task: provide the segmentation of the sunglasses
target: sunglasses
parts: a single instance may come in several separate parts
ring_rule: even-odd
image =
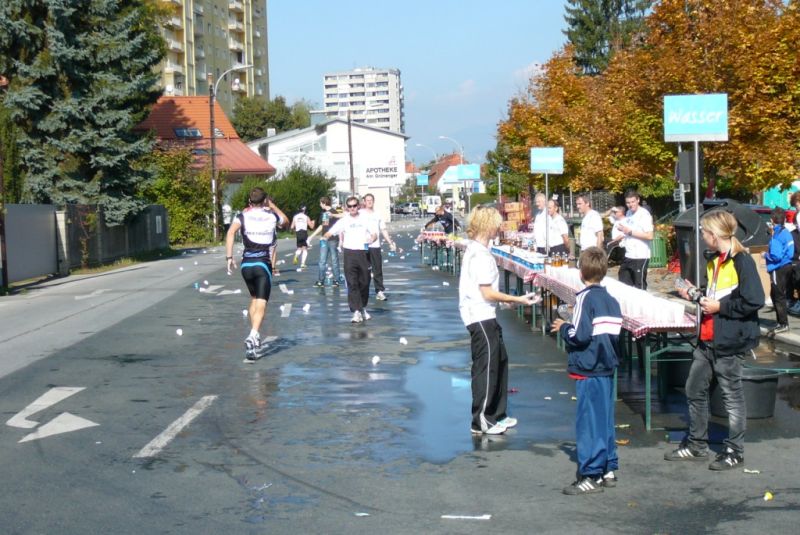
[[[360,205],[356,204],[346,204],[347,208],[356,208]]]

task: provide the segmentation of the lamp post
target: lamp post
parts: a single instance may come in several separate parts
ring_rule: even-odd
[[[215,120],[214,105],[219,83],[229,73],[237,71],[241,71],[253,68],[254,64],[236,66],[222,73],[216,82],[217,83],[213,83],[213,73],[207,73],[207,78],[209,85],[210,128],[210,137],[211,143],[210,150],[212,197],[213,238],[215,242],[219,240],[219,233],[217,207],[217,185]],[[238,89],[239,81],[237,78],[234,82],[234,87]]]
[[[9,285],[7,254],[5,224],[5,213],[6,209],[5,202],[5,181],[2,155],[0,155],[0,255],[1,259],[0,268],[2,275],[0,279],[0,286],[6,290],[8,289]],[[0,75],[0,89],[7,88],[9,81],[5,76]]]
[[[457,141],[452,138],[445,136],[441,135],[437,138],[448,140],[452,142],[459,148],[460,160],[460,164],[464,165],[463,164],[464,162],[464,152],[463,145],[462,145]]]

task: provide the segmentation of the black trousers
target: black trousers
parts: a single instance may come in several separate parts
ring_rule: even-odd
[[[626,257],[621,264],[619,269],[618,280],[623,283],[643,290],[647,290],[647,270],[650,259],[632,259]]]
[[[348,288],[348,303],[351,312],[362,311],[366,306],[368,302],[370,273],[369,272],[369,263],[367,259],[367,252],[364,250],[358,250],[344,249],[343,252],[345,278]]]
[[[471,341],[472,365],[471,373],[472,381],[472,429],[485,431],[507,416],[508,358],[502,335],[502,330],[495,318],[471,324],[467,326]]]
[[[385,290],[383,279],[382,262],[383,264],[381,249],[378,247],[370,247],[367,253],[372,275],[372,279],[376,292],[381,292]]]
[[[792,266],[788,264],[775,270],[770,273],[771,287],[771,297],[776,314],[777,323],[781,325],[788,324],[787,305],[786,292],[789,281],[792,274]]]

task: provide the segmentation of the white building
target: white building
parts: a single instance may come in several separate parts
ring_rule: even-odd
[[[405,167],[405,147],[407,136],[379,128],[351,122],[350,143],[348,139],[348,124],[346,120],[333,119],[307,128],[289,131],[273,136],[252,141],[247,144],[249,148],[258,154],[276,168],[275,178],[279,178],[293,163],[302,161],[335,177],[337,194],[342,198],[351,192],[350,177],[350,155],[352,150],[352,159],[355,191],[359,196],[372,192],[376,199],[376,206],[389,220],[389,206],[391,198],[397,195],[406,178]]]
[[[324,93],[323,110],[328,118],[338,117],[346,120],[349,111],[352,121],[382,128],[399,133],[404,133],[404,107],[403,87],[400,80],[400,71],[396,69],[379,69],[367,67],[352,70],[328,73],[324,74],[323,85]]]

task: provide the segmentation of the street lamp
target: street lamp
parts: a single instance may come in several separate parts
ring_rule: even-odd
[[[457,141],[451,138],[446,136],[441,135],[437,138],[448,140],[452,142],[459,148],[460,158],[460,164],[462,164],[463,166],[464,160],[464,152],[463,145],[462,145]]]
[[[215,120],[214,105],[219,83],[228,74],[235,71],[243,71],[255,67],[252,64],[236,66],[222,73],[216,83],[212,84],[213,78],[213,73],[207,73],[207,77],[209,85],[210,127],[210,135],[211,145],[210,150],[212,197],[212,204],[213,238],[215,242],[218,241],[219,235],[217,207],[217,181],[216,158],[216,147]],[[239,79],[234,79],[233,89],[238,89],[239,83]]]
[[[433,160],[432,160],[435,164],[438,160],[438,156],[436,152],[433,149],[426,145],[420,143],[416,143],[416,146],[419,147],[426,148],[424,149],[430,150],[433,155]]]

